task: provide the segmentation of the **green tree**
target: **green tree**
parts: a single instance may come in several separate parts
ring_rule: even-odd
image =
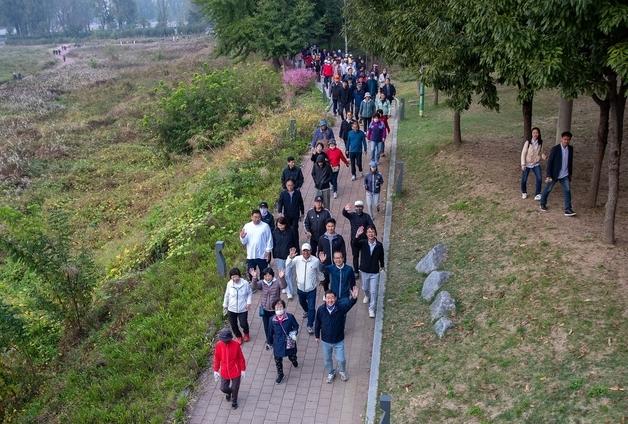
[[[120,28],[132,26],[136,23],[137,17],[137,6],[134,0],[112,0],[112,13],[117,23]]]

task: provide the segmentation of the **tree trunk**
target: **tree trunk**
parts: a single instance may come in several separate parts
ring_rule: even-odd
[[[434,106],[438,106],[439,102],[439,92],[438,88],[434,88]]]
[[[278,58],[273,57],[272,60],[272,64],[274,68],[276,71],[280,71],[281,69],[281,60]]]
[[[459,145],[462,143],[461,134],[461,112],[457,110],[454,110],[453,123],[453,140],[454,144]]]
[[[618,87],[618,82],[617,75],[610,70],[607,76],[608,80],[608,98],[610,105],[610,116],[609,158],[608,193],[604,221],[604,242],[611,244],[615,244],[615,221],[619,192],[619,183],[620,169],[621,149],[623,134],[623,122],[626,99],[624,82],[620,80],[620,87]]]
[[[561,134],[565,131],[571,131],[572,114],[573,104],[573,100],[561,97],[559,104],[559,114],[557,122],[555,144],[560,143],[561,139]]]
[[[599,117],[597,133],[596,154],[593,166],[588,197],[587,202],[587,206],[591,208],[595,208],[597,204],[602,166],[608,140],[609,124],[609,115],[610,105],[607,97],[603,100],[594,94],[593,99],[599,107]]]
[[[530,98],[526,99],[522,102],[523,121],[524,133],[524,141],[528,141],[532,139],[532,117],[533,97],[531,96]]]

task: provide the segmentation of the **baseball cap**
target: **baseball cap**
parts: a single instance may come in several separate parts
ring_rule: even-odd
[[[309,243],[303,243],[301,247],[301,250],[306,250],[311,251],[311,247]]]
[[[259,207],[262,208],[268,208],[268,203],[266,202],[260,202]]]
[[[361,200],[357,200],[354,202],[354,206],[359,206],[363,207],[364,206],[364,202]]]
[[[323,202],[323,197],[321,196],[316,196],[314,200],[316,202]]]
[[[377,162],[375,161],[371,161],[369,165],[371,168],[375,168],[375,170],[378,166]]]

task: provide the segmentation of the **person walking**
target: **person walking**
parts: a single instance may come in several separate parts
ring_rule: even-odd
[[[348,153],[348,134],[350,130],[351,132],[353,119],[353,114],[351,111],[347,111],[345,117],[342,121],[340,127],[339,134],[339,138],[343,140],[345,147],[345,151],[346,149]]]
[[[319,120],[319,126],[314,132],[311,143],[311,148],[314,149],[319,142],[323,144],[324,149],[326,149],[330,140],[335,140],[334,134],[332,129],[328,127],[328,123],[326,119]]]
[[[304,177],[302,172],[301,167],[296,166],[295,158],[292,156],[287,157],[287,165],[284,169],[282,173],[281,180],[283,190],[286,188],[286,181],[290,179],[294,180],[295,186],[295,190],[300,190],[304,182]]]
[[[521,154],[521,168],[522,172],[521,181],[521,195],[522,199],[527,199],[527,181],[530,170],[535,174],[535,195],[534,200],[540,201],[541,199],[542,174],[540,161],[546,159],[542,146],[542,142],[540,130],[537,126],[532,129],[532,140],[526,140],[523,146]]]
[[[376,74],[372,71],[369,75],[369,79],[367,81],[367,90],[370,94],[373,97],[377,95],[378,89],[378,82]]]
[[[297,293],[300,305],[304,312],[303,318],[307,318],[307,330],[310,335],[314,333],[314,324],[316,309],[316,292],[319,282],[323,277],[320,267],[320,260],[310,253],[312,252],[310,243],[304,243],[301,247],[301,255],[297,255],[296,249],[292,248],[286,262],[286,267],[287,273],[294,269],[297,286]]]
[[[265,222],[271,229],[274,228],[275,223],[273,214],[270,212],[269,207],[267,202],[263,201],[259,203],[259,209],[261,214],[261,218],[262,222]]]
[[[321,261],[323,265],[331,265],[333,256],[336,251],[342,253],[343,258],[346,258],[346,248],[344,238],[335,231],[336,225],[336,221],[333,217],[327,220],[325,225],[326,231],[318,240],[318,245],[317,256],[324,252],[325,256],[325,260]],[[323,268],[324,279],[322,283],[325,292],[329,289],[329,274],[327,269]]]
[[[373,117],[371,122],[368,128],[367,138],[370,142],[371,148],[371,160],[379,163],[380,157],[383,151],[383,147],[386,139],[387,133],[384,123],[379,120],[380,116],[376,113]]]
[[[309,243],[313,252],[317,253],[318,242],[319,238],[325,233],[327,221],[332,218],[330,211],[324,207],[324,204],[322,196],[316,196],[314,200],[314,207],[307,212],[304,221],[304,227],[306,232],[306,236],[310,238]]]
[[[391,103],[386,97],[385,93],[381,90],[376,99],[375,104],[376,112],[379,113],[380,117],[386,128],[387,133],[390,133],[390,128],[388,122],[388,118],[390,114],[390,109]]]
[[[332,169],[328,161],[326,161],[326,156],[321,154],[317,158],[311,172],[313,179],[315,188],[317,189],[317,196],[319,195],[323,197],[325,206],[330,204],[330,192],[332,173]]]
[[[358,121],[353,121],[351,124],[352,128],[347,135],[346,147],[351,166],[352,181],[356,181],[356,168],[363,176],[362,169],[362,158],[363,152],[366,153],[367,149],[366,135],[360,128]]]
[[[384,86],[382,88],[387,100],[392,104],[396,96],[396,89],[394,85],[391,82],[390,78],[386,78]]]
[[[370,172],[364,177],[364,182],[368,212],[372,219],[375,219],[374,209],[378,212],[380,211],[379,200],[380,191],[384,181],[382,174],[378,170],[377,162],[371,160],[370,167]]]
[[[375,105],[371,98],[371,94],[367,91],[364,96],[364,100],[361,102],[359,115],[363,122],[364,130],[365,132],[369,131],[371,121],[375,113]]]
[[[384,251],[382,243],[377,240],[377,232],[374,225],[361,226],[357,231],[356,235],[359,237],[366,233],[366,238],[359,239],[357,243],[360,250],[360,266],[359,268],[361,277],[362,287],[365,294],[363,302],[369,305],[369,317],[374,318],[376,309],[378,290],[380,278],[380,272],[384,271],[385,262],[384,261]]]
[[[232,333],[229,329],[225,328],[218,333],[218,341],[215,348],[213,363],[213,375],[216,382],[220,379],[220,389],[225,395],[227,401],[231,401],[233,410],[238,408],[238,397],[241,380],[245,378],[246,368],[246,361],[243,354],[240,343],[234,342]]]
[[[345,256],[339,251],[333,252],[333,263],[328,265],[321,265],[324,269],[324,273],[326,272],[329,276],[329,290],[335,294],[339,304],[344,303],[349,301],[351,289],[356,285],[355,274],[355,270],[350,266],[345,264]],[[322,263],[326,262],[326,256],[325,252],[320,252],[319,257],[319,261]]]
[[[342,81],[342,84],[339,99],[339,114],[343,120],[346,113],[350,111],[350,103],[352,99],[352,93],[348,81]]]
[[[286,272],[286,261],[291,248],[298,248],[298,243],[294,236],[294,233],[288,229],[288,222],[286,217],[279,217],[276,223],[276,227],[273,231],[273,256],[275,263],[275,265],[279,271],[283,271],[286,282],[286,289],[287,297],[290,301],[296,292],[294,285],[293,272]]]
[[[283,271],[279,271],[279,279],[275,278],[273,269],[268,267],[262,271],[262,280],[258,279],[257,273],[254,269],[249,271],[252,276],[251,285],[256,287],[256,289],[261,290],[260,304],[258,314],[262,319],[266,340],[265,350],[269,350],[272,343],[270,336],[270,320],[274,315],[275,311],[273,306],[277,300],[281,298],[281,291],[286,288],[285,275]]]
[[[335,293],[332,291],[325,292],[325,303],[318,308],[316,315],[316,321],[314,330],[316,341],[321,343],[325,370],[328,384],[332,384],[336,376],[336,368],[334,368],[333,354],[337,362],[337,370],[341,380],[345,383],[348,379],[348,375],[346,367],[346,363],[345,346],[344,342],[345,334],[346,315],[355,304],[358,296],[358,289],[355,285],[350,293],[349,302],[342,303],[338,303]]]
[[[223,311],[228,317],[232,330],[236,337],[237,343],[247,342],[250,340],[248,319],[248,313],[252,300],[252,291],[248,281],[242,278],[239,268],[232,268],[229,273],[230,279],[227,284],[223,300]]]
[[[333,194],[333,198],[336,199],[337,198],[338,184],[338,177],[340,169],[341,161],[348,167],[349,163],[347,159],[342,150],[337,148],[335,141],[331,141],[329,147],[327,151],[327,155],[332,172],[330,181],[331,183]]]
[[[278,212],[287,219],[290,231],[293,233],[294,237],[298,245],[299,233],[299,223],[304,213],[304,205],[302,196],[300,191],[295,190],[296,183],[290,178],[286,183],[286,190],[282,191],[280,194],[277,206]]]
[[[362,82],[357,82],[356,86],[353,92],[354,106],[354,111],[356,119],[361,120],[360,109],[367,92]]]
[[[572,208],[572,199],[570,185],[572,177],[573,159],[573,147],[570,143],[573,136],[571,132],[566,131],[561,134],[561,142],[551,148],[547,166],[547,176],[545,180],[546,184],[541,197],[540,204],[540,208],[542,212],[548,211],[547,202],[550,193],[557,182],[560,182],[563,190],[564,202],[564,215],[568,217],[572,217],[576,215]]]
[[[330,85],[333,74],[333,67],[330,60],[328,59],[324,59],[324,63],[322,69],[323,78],[325,91],[327,93]]]
[[[271,229],[268,224],[262,221],[262,212],[258,209],[254,209],[251,214],[251,221],[245,225],[239,233],[241,244],[246,247],[247,255],[247,269],[258,269],[260,272],[266,268],[270,260],[273,246]]]
[[[332,100],[333,113],[335,117],[338,113],[340,107],[342,106],[340,101],[343,88],[342,82],[341,84],[340,80],[340,76],[338,74],[334,76],[334,80],[331,85],[330,90],[330,96]],[[342,118],[342,111],[340,111],[341,116]]]
[[[283,363],[283,358],[287,357],[294,367],[298,368],[297,351],[297,337],[299,328],[299,324],[294,316],[286,311],[286,303],[281,299],[274,301],[274,315],[270,322],[270,341],[272,345],[277,374],[276,383],[279,384],[284,380]]]
[[[362,233],[358,235],[358,228],[364,228],[375,225],[370,215],[364,212],[364,203],[361,199],[354,202],[354,211],[351,211],[351,205],[347,204],[342,212],[343,216],[349,220],[350,224],[350,244],[352,252],[352,260],[353,268],[357,274],[359,267],[360,248],[358,242],[359,241],[366,238],[366,234]]]

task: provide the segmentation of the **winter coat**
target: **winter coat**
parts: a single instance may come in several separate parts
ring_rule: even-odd
[[[377,79],[371,78],[369,78],[366,83],[367,85],[367,89],[371,94],[373,97],[377,95],[378,86],[378,82]]]
[[[371,118],[375,113],[376,112],[375,107],[375,103],[371,100],[363,100],[360,106],[360,110],[359,114],[361,118]]]
[[[315,208],[311,208],[307,213],[304,220],[304,227],[307,232],[311,233],[313,239],[318,240],[326,231],[326,223],[332,216],[328,209],[324,208],[317,212]],[[311,253],[316,254],[316,251]]]
[[[330,279],[330,290],[335,293],[338,301],[350,298],[350,291],[355,285],[355,272],[351,266],[345,264],[339,269],[334,263],[325,267]]]
[[[294,247],[298,249],[298,243],[295,239],[294,232],[287,229],[282,231],[277,228],[273,229],[273,258],[285,260],[289,254],[290,248]]]
[[[330,90],[331,98],[334,100],[338,100],[340,99],[343,88],[341,83],[337,83],[335,82],[331,84]]]
[[[287,180],[292,179],[295,183],[295,189],[300,189],[304,182],[304,177],[301,169],[298,165],[291,169],[288,165],[283,171],[281,179],[282,186],[285,190],[285,184]]]
[[[356,212],[348,212],[343,209],[342,213],[344,217],[348,219],[350,223],[351,233],[350,240],[352,241],[357,240],[355,236],[359,227],[364,227],[364,233],[362,233],[358,239],[362,239],[366,237],[366,227],[374,224],[372,219],[370,215],[363,212],[360,215]]]
[[[376,110],[382,110],[384,115],[386,115],[386,116],[390,115],[390,103],[391,102],[386,99],[385,98],[383,102],[379,97],[375,100],[375,106]]]
[[[360,259],[359,270],[368,273],[379,273],[379,269],[384,268],[384,252],[382,242],[377,241],[372,253],[371,253],[368,239],[364,238],[357,242],[360,250]]]
[[[342,87],[340,92],[339,99],[340,103],[344,105],[346,105],[350,104],[351,96],[351,90],[347,87]]]
[[[371,141],[377,142],[381,142],[386,140],[387,133],[386,128],[384,123],[381,120],[377,122],[372,121],[368,128],[367,139]]]
[[[380,193],[382,185],[383,185],[384,181],[382,174],[378,171],[374,173],[370,172],[365,176],[364,183],[366,191],[370,193],[376,194]]]
[[[216,344],[215,348],[213,364],[213,371],[217,372],[219,371],[222,378],[228,380],[234,379],[241,376],[241,372],[246,370],[246,362],[241,349],[241,345],[236,341],[232,340],[226,342],[220,341]]]
[[[288,220],[290,225],[298,224],[299,218],[304,212],[304,205],[302,196],[300,191],[294,190],[291,195],[286,189],[280,193],[278,204],[278,211],[284,215]]]
[[[319,252],[325,252],[326,256],[326,261],[322,264],[327,265],[332,264],[333,253],[338,252],[342,252],[343,256],[346,261],[346,248],[345,244],[344,239],[340,234],[335,233],[332,235],[325,233],[318,239],[317,250],[317,257]]]
[[[223,308],[226,308],[229,312],[240,313],[247,311],[247,305],[250,305],[252,301],[252,291],[248,281],[240,277],[238,283],[234,283],[231,279],[227,284],[223,301]]]
[[[260,299],[262,307],[267,311],[275,311],[273,306],[274,302],[281,298],[281,290],[286,288],[286,283],[285,278],[273,278],[269,284],[263,279],[253,278],[251,284],[257,288],[257,289],[262,291],[261,297]]]
[[[337,167],[339,167],[341,161],[345,163],[348,166],[349,163],[342,150],[336,147],[336,148],[332,149],[328,149],[327,154],[327,155],[329,159],[329,163],[332,168]]]
[[[345,148],[347,145],[347,140],[348,134],[352,129],[352,122],[350,122],[345,119],[341,123],[341,124],[339,132],[339,138],[341,138],[345,143]]]
[[[352,130],[348,133],[347,150],[351,153],[359,153],[362,151],[366,152],[367,148],[366,137],[363,131],[359,130],[356,131]]]
[[[320,269],[320,260],[313,255],[311,255],[306,261],[301,254],[293,258],[288,257],[286,261],[286,272],[291,272],[293,267],[295,271],[297,289],[303,292],[309,292],[316,289],[318,287],[318,283],[322,280],[323,275]]]
[[[294,315],[286,312],[285,315],[285,319],[281,320],[276,315],[271,318],[269,340],[273,347],[273,356],[282,358],[287,356],[296,354],[296,347],[289,349],[287,349],[287,343],[288,335],[293,331],[298,333],[299,325]]]
[[[330,185],[332,171],[331,167],[328,162],[324,162],[323,166],[319,166],[317,162],[313,165],[311,173],[314,181],[315,188],[319,190],[329,189]]]
[[[356,303],[357,299],[350,299],[348,302],[336,302],[331,313],[325,304],[321,305],[316,312],[314,333],[315,331],[315,337],[327,343],[335,344],[344,340],[345,336],[344,331],[345,331],[346,315]]]
[[[388,100],[392,103],[396,95],[396,89],[394,85],[393,84],[389,84],[389,85],[384,84],[382,88],[382,90],[386,96],[387,100]]]
[[[362,89],[357,89],[357,86],[353,93],[354,97],[354,102],[356,110],[356,118],[361,117],[360,113],[361,105],[363,102],[366,91],[363,86]]]
[[[315,130],[310,147],[314,148],[319,141],[323,143],[326,148],[330,140],[335,140],[332,128],[327,127],[323,132],[320,127]]]

